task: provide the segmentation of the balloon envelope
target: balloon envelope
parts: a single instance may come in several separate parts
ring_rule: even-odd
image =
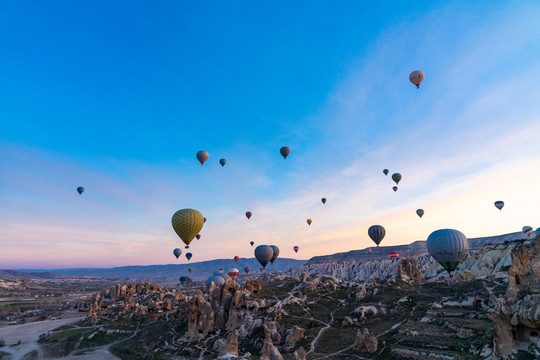
[[[228,270],[228,275],[233,278],[236,278],[239,274],[239,270],[236,268],[232,268]]]
[[[326,202],[326,198],[322,198],[321,200],[324,205]]]
[[[235,256],[234,258],[235,262],[238,262],[239,258],[239,256]]]
[[[193,270],[193,268],[192,267],[188,267],[188,271],[191,273]]]
[[[246,266],[245,268],[244,266],[244,270],[247,274],[248,273],[250,272],[250,267]]]
[[[85,190],[84,187],[78,187],[77,190],[77,192],[81,195],[84,191]]]
[[[371,247],[370,249],[369,247],[367,250],[368,253],[371,253],[372,251]]]
[[[250,245],[253,246],[254,245],[254,241],[250,241]]]
[[[254,250],[254,254],[256,258],[262,266],[264,268],[271,259],[272,259],[274,251],[273,248],[267,245],[260,245]]]
[[[386,176],[388,175],[389,171],[388,169],[384,169],[383,172]]]
[[[185,255],[188,260],[189,261],[192,257],[193,256],[192,253],[188,252],[189,253],[185,253],[187,254]]]
[[[460,262],[464,260],[468,253],[469,247],[469,242],[466,236],[458,230],[450,229],[441,229],[433,232],[428,236],[427,243],[427,248],[430,255],[446,269],[449,273],[457,268]]]
[[[398,188],[399,187],[395,186],[392,188],[394,192],[397,192]]]
[[[416,213],[421,219],[424,214],[424,210],[422,209],[417,209]]]
[[[504,202],[502,201],[496,201],[494,204],[494,205],[497,209],[502,210],[502,209],[504,206]]]
[[[181,249],[179,248],[175,248],[173,251],[173,254],[176,256],[177,260],[182,253]]]
[[[245,216],[248,218],[246,219],[250,219],[252,215],[253,214],[249,211],[248,210],[245,214]]]
[[[207,289],[211,287],[211,283],[214,282],[215,286],[217,287],[221,286],[225,284],[225,280],[223,277],[214,275],[214,276],[209,277],[206,282]]]
[[[420,70],[416,70],[410,73],[409,78],[410,82],[416,86],[418,88],[423,81],[425,76],[423,72]]]
[[[204,219],[202,215],[199,211],[192,209],[184,209],[176,211],[172,218],[172,224],[173,228],[177,234],[188,247],[190,243],[200,231],[202,228],[204,223]]]
[[[208,160],[209,156],[208,152],[204,151],[200,150],[202,151],[198,151],[196,155],[197,158],[201,164],[202,165]]]
[[[283,156],[285,160],[290,153],[290,148],[286,146],[283,147],[281,147],[280,152],[282,156]]]
[[[226,159],[220,159],[219,162],[220,163],[222,167],[226,164]]]
[[[533,230],[534,229],[530,226],[524,226],[522,229],[523,233],[527,234],[528,236]]]
[[[402,179],[402,175],[398,173],[394,173],[392,176],[392,180],[397,184],[399,184],[399,181]]]
[[[187,277],[185,276],[180,276],[179,280],[181,284],[185,284],[187,281]]]
[[[307,219],[307,224],[310,225],[311,225],[312,221],[311,219]]]
[[[380,243],[383,239],[384,238],[386,233],[384,227],[380,225],[372,225],[368,230],[368,234],[371,239],[376,243],[377,247],[378,247]]]
[[[296,254],[298,252],[299,248],[298,246],[294,246],[293,249],[295,252]]]
[[[396,251],[392,251],[388,252],[388,258],[390,259],[395,258],[399,258],[399,253]]]
[[[275,260],[276,260],[279,255],[279,251],[280,252],[278,247],[274,245],[270,245],[270,246],[273,250],[273,254],[270,260],[271,264],[273,264]]]

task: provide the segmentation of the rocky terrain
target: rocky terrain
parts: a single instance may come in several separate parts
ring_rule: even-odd
[[[104,349],[122,359],[233,359],[535,359],[539,357],[540,305],[539,277],[540,273],[540,239],[486,245],[472,254],[460,267],[456,275],[450,279],[425,255],[396,260],[358,261],[308,265],[270,277],[266,274],[248,279],[242,286],[229,278],[223,286],[207,289],[196,283],[180,288],[168,288],[148,283],[117,285],[98,294],[85,302],[90,311],[84,322],[43,336],[41,342],[45,354],[60,356],[91,353],[96,349]]]

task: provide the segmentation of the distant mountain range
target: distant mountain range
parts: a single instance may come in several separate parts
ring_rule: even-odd
[[[183,264],[153,265],[147,266],[128,266],[109,268],[87,268],[53,269],[44,270],[34,269],[0,270],[0,277],[15,278],[22,278],[27,277],[37,279],[65,279],[79,277],[113,277],[136,280],[147,279],[151,280],[176,281],[178,277],[184,275],[196,280],[203,280],[210,276],[217,269],[224,269],[226,273],[230,268],[235,267],[243,274],[246,266],[250,267],[250,273],[259,272],[260,263],[254,258],[241,258],[237,263],[230,259],[221,259]],[[388,252],[392,250],[397,250],[402,258],[427,254],[426,241],[416,241],[410,244],[394,246],[371,247],[371,254],[366,249],[313,257],[309,261],[284,258],[279,258],[273,265],[267,264],[267,271],[285,271],[299,266],[335,262],[340,261],[377,260],[386,259]],[[476,250],[488,244],[504,243],[506,241],[512,241],[526,239],[526,235],[520,232],[501,235],[469,239],[471,250]],[[189,266],[193,267],[193,273],[188,272]]]
[[[218,269],[222,269],[226,272],[231,268],[237,268],[242,275],[246,266],[250,267],[250,272],[259,272],[260,264],[255,258],[241,258],[238,262],[228,259],[220,259],[182,264],[155,265],[143,266],[128,266],[109,268],[86,268],[52,269],[45,270],[35,269],[18,269],[17,272],[21,272],[28,277],[38,276],[45,273],[51,273],[56,276],[68,275],[71,276],[87,276],[114,277],[134,279],[154,279],[176,281],[180,276],[184,275],[196,280],[201,280],[205,279],[211,275]],[[298,260],[286,258],[278,258],[274,265],[268,264],[266,268],[269,271],[284,271],[305,264],[307,260]],[[189,274],[188,269],[191,265],[193,272]],[[4,276],[0,271],[0,277]]]

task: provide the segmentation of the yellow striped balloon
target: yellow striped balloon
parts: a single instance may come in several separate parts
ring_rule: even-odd
[[[202,214],[198,211],[193,209],[184,209],[176,211],[172,217],[172,224],[173,228],[177,234],[188,247],[190,243],[202,229],[204,222],[204,218]]]

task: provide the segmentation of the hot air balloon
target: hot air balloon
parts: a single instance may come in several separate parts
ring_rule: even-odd
[[[326,202],[326,198],[322,198],[321,200],[324,205]]]
[[[430,234],[427,240],[427,248],[430,254],[436,261],[440,263],[449,274],[456,269],[459,263],[464,260],[468,253],[469,247],[469,242],[466,236],[458,230],[448,229],[435,230]]]
[[[392,251],[388,252],[388,259],[399,258],[399,253],[396,251]]]
[[[77,187],[77,191],[79,194],[80,196],[84,191],[85,190],[84,187]]]
[[[244,268],[245,273],[249,273],[250,271],[250,267],[247,266],[245,267]]]
[[[270,260],[271,264],[273,265],[274,261],[276,260],[279,255],[280,252],[278,247],[274,245],[270,245],[270,246],[273,250],[273,254]]]
[[[388,169],[384,169],[383,171],[384,175],[386,175],[387,176],[389,172],[389,170]]]
[[[226,161],[226,159],[220,159],[219,162],[223,168],[224,165],[225,167]]]
[[[295,252],[296,254],[298,252],[299,248],[298,246],[294,246],[293,249]]]
[[[522,229],[523,233],[527,235],[528,236],[532,233],[533,229],[531,226],[524,226]]]
[[[424,210],[422,209],[418,209],[417,208],[416,213],[421,219],[424,214]]]
[[[376,244],[378,248],[381,241],[382,241],[385,236],[386,233],[384,227],[380,225],[372,225],[368,230],[368,235]]]
[[[186,245],[187,249],[190,243],[200,231],[202,228],[204,223],[204,219],[202,215],[199,211],[192,209],[183,209],[177,211],[172,217],[172,224],[173,228],[177,234]]]
[[[410,73],[409,78],[410,82],[416,86],[418,88],[423,81],[425,76],[423,72],[420,70],[416,70]]]
[[[212,283],[212,281],[215,285],[217,287],[221,286],[225,284],[225,280],[223,277],[214,275],[214,276],[209,277],[206,282],[207,289],[208,288],[210,288]]]
[[[199,234],[198,235],[197,233],[196,238],[198,241],[201,237],[201,235]]]
[[[392,180],[397,184],[399,184],[400,180],[402,179],[402,175],[398,173],[394,173],[392,176]]]
[[[237,262],[238,262],[239,258],[239,256],[234,256],[234,261]]]
[[[193,270],[193,268],[192,267],[188,267],[188,271],[190,274]]]
[[[261,267],[259,269],[261,273],[264,269],[264,267]]]
[[[187,277],[185,276],[180,276],[179,280],[182,285],[184,285],[187,281]]]
[[[504,202],[502,201],[496,201],[494,204],[497,209],[502,210],[502,209],[504,206]]]
[[[371,253],[372,251],[371,247],[370,249],[369,247],[367,250],[368,253]]]
[[[192,253],[188,252],[189,253],[185,253],[187,254],[185,255],[188,261],[192,258],[193,254],[192,256]]]
[[[307,219],[307,224],[310,225],[311,225],[312,221],[311,219]]]
[[[236,268],[232,268],[228,270],[228,275],[232,278],[236,280],[236,279],[239,274],[239,270]]]
[[[175,248],[173,251],[173,254],[176,256],[177,260],[182,253],[181,249],[179,248]]]
[[[204,151],[200,150],[202,151],[197,152],[196,156],[197,158],[201,164],[202,165],[208,160],[209,156],[208,152]]]
[[[267,245],[260,245],[255,249],[254,253],[256,258],[262,266],[264,268],[271,259],[272,259],[274,251],[273,248]]]
[[[399,187],[395,186],[392,188],[394,192],[397,192],[398,188]]]
[[[254,245],[254,241],[250,241],[250,245],[253,246]]]
[[[290,148],[286,146],[282,147],[280,149],[281,156],[282,155],[285,160],[290,153]]]
[[[250,217],[251,219],[252,213],[249,211],[248,211],[245,213],[245,215],[249,221]]]

